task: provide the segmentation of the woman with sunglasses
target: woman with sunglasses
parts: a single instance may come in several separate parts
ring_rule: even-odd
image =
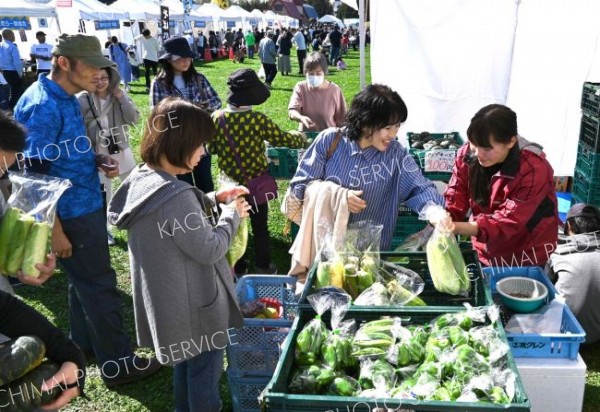
[[[100,70],[97,80],[97,84],[95,93],[82,92],[78,97],[85,123],[88,137],[96,153],[108,155],[118,161],[119,178],[122,183],[137,164],[129,144],[129,128],[135,125],[139,117],[139,112],[129,95],[119,87],[121,77],[115,67],[107,67]],[[99,173],[100,183],[104,186],[106,194],[106,205],[110,202],[112,195],[112,180],[103,173]],[[115,245],[114,240],[109,230],[108,245]]]

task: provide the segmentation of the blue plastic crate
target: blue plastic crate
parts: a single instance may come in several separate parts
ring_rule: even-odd
[[[268,297],[277,299],[283,306],[283,314],[281,319],[259,319],[245,318],[243,327],[230,334],[230,344],[227,348],[227,354],[230,373],[235,376],[271,376],[279,359],[282,344],[286,337],[294,319],[298,313],[298,301],[294,293],[296,278],[288,276],[270,276],[248,275],[240,279],[236,288],[237,299],[240,304],[260,298]]]
[[[585,332],[569,308],[565,304],[562,319],[560,333],[546,334],[518,334],[505,332],[514,357],[539,358],[563,358],[576,359],[579,351],[580,344],[585,341]],[[535,267],[507,268],[488,267],[483,269],[485,276],[489,278],[490,290],[493,295],[496,291],[496,281],[511,276],[522,276],[537,280],[545,284],[548,289],[548,302],[556,297],[556,290],[544,271],[539,267]]]
[[[271,379],[270,377],[258,377],[246,376],[238,377],[230,373],[229,368],[227,374],[233,408],[234,412],[261,412],[261,407],[258,398]]]

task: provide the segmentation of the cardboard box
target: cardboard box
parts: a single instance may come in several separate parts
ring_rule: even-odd
[[[556,176],[554,177],[554,181],[555,191],[558,192],[570,192],[572,187],[572,178],[569,176]]]

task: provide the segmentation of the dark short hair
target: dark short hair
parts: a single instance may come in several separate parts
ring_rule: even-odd
[[[0,130],[2,131],[0,134],[0,150],[11,152],[22,152],[25,147],[26,132],[23,126],[5,112],[0,111]]]
[[[303,68],[304,72],[313,71],[320,69],[326,74],[328,73],[328,64],[326,58],[324,54],[320,52],[313,52],[305,59]]]
[[[491,139],[504,144],[509,143],[512,137],[518,135],[517,122],[517,116],[515,112],[506,106],[498,104],[490,104],[480,109],[473,117],[467,131],[468,140],[477,146],[487,148],[492,148]]]
[[[206,111],[179,97],[169,97],[162,100],[154,107],[146,125],[140,149],[142,160],[152,166],[160,165],[162,154],[172,166],[187,168],[191,155],[202,145],[211,141],[216,133],[215,127],[210,115]]]
[[[388,126],[402,123],[407,120],[408,113],[407,106],[398,93],[393,90],[388,86],[380,84],[373,84],[368,86],[354,97],[351,106],[346,115],[346,124],[348,138],[357,142],[362,137],[365,132],[369,133]]]
[[[149,36],[151,33],[149,29],[144,29],[146,30],[143,30],[142,34],[145,36]]]
[[[566,224],[566,230],[570,229],[574,234],[578,234],[595,232],[600,230],[600,210],[596,207],[592,205],[586,205],[582,210],[581,216],[574,217],[567,219]]]

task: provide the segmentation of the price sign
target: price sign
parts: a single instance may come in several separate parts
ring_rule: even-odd
[[[456,150],[430,150],[425,153],[424,164],[424,172],[447,172],[451,174],[454,163],[456,155]]]

